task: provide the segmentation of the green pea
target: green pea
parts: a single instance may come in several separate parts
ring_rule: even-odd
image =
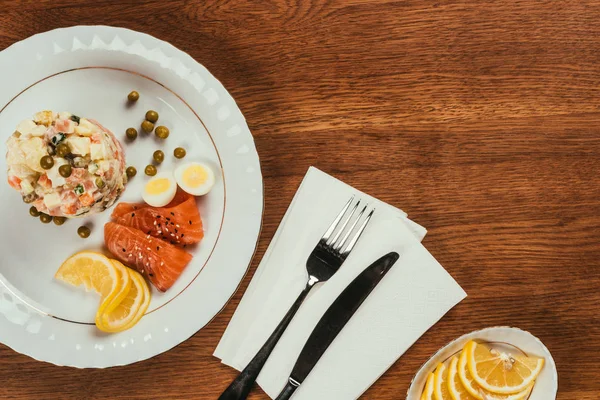
[[[22,198],[24,202],[24,203],[28,204],[31,203],[36,200],[38,196],[34,193],[29,193],[31,194],[24,195]]]
[[[156,111],[152,110],[149,110],[145,115],[145,119],[153,123],[157,122],[158,118],[159,120],[159,115]]]
[[[56,153],[59,157],[63,157],[67,156],[70,152],[70,150],[69,146],[65,143],[60,143],[56,148]]]
[[[54,218],[53,216],[53,221],[55,225],[59,226],[63,225],[66,221],[66,217],[55,216]]]
[[[137,173],[137,171],[135,167],[131,166],[126,169],[126,174],[128,178],[133,178]]]
[[[149,165],[145,167],[145,174],[149,176],[155,176],[157,172],[157,168],[153,165]]]
[[[136,91],[131,91],[128,95],[128,100],[132,102],[136,102],[139,98],[140,96],[138,92]]]
[[[61,165],[58,169],[59,174],[63,177],[66,178],[70,177],[70,176],[72,172],[72,167],[68,164],[64,164],[66,165]]]
[[[157,128],[156,126],[155,134],[156,136],[162,139],[167,139],[170,133],[168,128],[164,126],[158,126]]]
[[[82,238],[87,238],[90,236],[91,232],[90,228],[85,226],[80,226],[77,231],[78,235]]]
[[[181,147],[177,147],[174,151],[174,156],[179,159],[181,159],[185,157],[186,155],[186,151],[185,149]]]
[[[141,125],[142,130],[147,133],[151,133],[154,128],[154,124],[151,122],[147,120],[144,120]]]
[[[153,153],[153,157],[154,161],[160,164],[161,163],[164,161],[164,155],[163,151],[159,150],[157,150]]]
[[[32,206],[31,208],[30,206],[29,212],[32,217],[39,217],[40,213],[37,209],[36,207]]]
[[[47,224],[51,222],[53,218],[51,218],[53,217],[44,213],[40,213],[39,218],[42,223]]]
[[[47,170],[52,168],[54,165],[54,161],[52,157],[48,155],[44,156],[43,156],[40,161],[40,165],[42,168]]]
[[[96,183],[97,188],[102,189],[105,185],[105,183],[103,179],[99,177],[98,176],[95,180],[95,185]]]
[[[126,137],[130,140],[135,140],[137,137],[138,133],[136,129],[134,128],[128,128],[126,131]]]

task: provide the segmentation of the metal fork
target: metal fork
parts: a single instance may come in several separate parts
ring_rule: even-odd
[[[370,211],[359,227],[355,229],[368,207],[364,206],[356,218],[353,218],[360,204],[360,200],[354,205],[349,215],[345,217],[354,200],[353,196],[346,204],[314,248],[308,259],[306,264],[308,275],[307,284],[280,323],[262,347],[246,367],[221,395],[218,400],[239,400],[246,399],[251,390],[256,379],[274,348],[310,291],[317,283],[326,281],[332,277],[341,266],[355,246],[361,235],[365,229],[375,210]],[[353,223],[346,229],[351,220]]]

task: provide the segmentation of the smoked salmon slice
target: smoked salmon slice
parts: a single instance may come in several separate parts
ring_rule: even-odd
[[[194,197],[184,192],[179,190],[173,200],[167,206],[158,208],[142,203],[119,203],[111,215],[112,220],[118,224],[138,229],[148,235],[162,239],[172,244],[180,244],[185,245],[199,243],[204,236],[202,221]]]
[[[159,291],[164,292],[170,288],[180,276],[187,265],[192,260],[192,255],[181,249],[163,240],[151,236],[137,229],[112,222],[108,222],[104,228],[104,237],[107,248],[117,259],[126,265],[133,267],[147,278]]]

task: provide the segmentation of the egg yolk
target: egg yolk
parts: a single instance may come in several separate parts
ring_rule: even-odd
[[[149,194],[154,195],[158,194],[163,193],[169,189],[171,184],[168,178],[160,178],[150,181],[146,186],[146,192]]]
[[[206,170],[200,166],[195,165],[191,166],[185,170],[182,176],[184,183],[188,186],[195,188],[205,183],[208,177]]]

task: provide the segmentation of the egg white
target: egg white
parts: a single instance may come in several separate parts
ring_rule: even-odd
[[[215,183],[215,176],[213,170],[207,165],[203,163],[197,162],[188,162],[178,167],[175,171],[175,179],[180,188],[189,194],[196,196],[201,196],[207,194],[211,190]],[[198,186],[193,187],[189,185],[185,182],[184,175],[186,170],[192,167],[199,167],[203,169],[206,173],[206,178],[205,182]]]
[[[144,187],[142,195],[143,200],[149,205],[155,207],[163,207],[170,203],[176,195],[177,187],[177,183],[173,176],[172,172],[161,172],[156,175],[149,180]],[[149,187],[159,179],[167,179],[169,183],[167,188],[158,193],[151,193],[148,191]]]

